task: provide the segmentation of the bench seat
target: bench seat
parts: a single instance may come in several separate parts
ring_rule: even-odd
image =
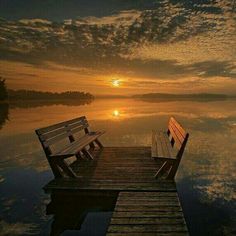
[[[83,136],[64,147],[60,150],[56,152],[51,154],[50,157],[65,157],[63,158],[70,157],[76,155],[90,143],[97,140],[97,138],[104,134],[106,132],[102,131],[104,132],[91,132]]]
[[[171,159],[175,160],[176,158],[176,151],[173,146],[172,148],[169,138],[169,137],[166,132],[162,131],[154,131],[153,129],[152,134],[152,157],[155,158],[160,158],[164,160],[168,160],[167,159],[171,160]]]

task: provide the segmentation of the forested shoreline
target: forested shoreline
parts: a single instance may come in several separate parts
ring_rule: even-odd
[[[67,100],[85,100],[90,101],[94,99],[93,95],[87,92],[75,91],[55,92],[48,92],[32,90],[17,90],[7,89],[6,83],[5,80],[0,77],[0,101],[7,101],[11,102],[20,101],[46,101]]]

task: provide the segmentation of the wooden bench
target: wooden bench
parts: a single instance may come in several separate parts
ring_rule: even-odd
[[[82,157],[82,155],[89,159],[93,159],[93,157],[87,148],[88,146],[93,149],[95,148],[95,144],[102,148],[104,147],[98,139],[105,132],[90,132],[88,122],[85,116],[77,118],[46,127],[38,129],[35,131],[38,136],[52,170],[56,178],[66,175],[70,177],[77,177],[65,160],[67,158],[74,156],[78,158]],[[80,131],[84,131],[82,135]],[[55,146],[59,146],[59,148],[55,148]],[[75,135],[80,136],[76,138]]]
[[[168,128],[167,132],[153,131],[152,134],[152,157],[155,158],[162,159],[164,162],[162,166],[160,168],[155,175],[156,178],[160,177],[167,173],[167,179],[174,179],[180,162],[183,155],[184,151],[189,135],[177,121],[172,117],[171,117],[169,121]]]

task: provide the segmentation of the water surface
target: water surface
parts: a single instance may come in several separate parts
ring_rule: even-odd
[[[91,124],[91,128],[97,130],[107,130],[106,134],[101,139],[105,146],[151,146],[151,129],[165,129],[170,116],[175,116],[190,133],[190,138],[177,175],[177,185],[186,219],[191,235],[234,235],[236,231],[235,189],[236,171],[236,102],[228,100],[224,101],[197,102],[191,101],[164,101],[152,103],[147,101],[142,101],[127,99],[98,99],[90,104],[56,105],[49,104],[22,106],[10,106],[1,104],[0,121],[0,148],[1,152],[0,171],[0,235],[49,235],[52,225],[53,215],[46,215],[46,207],[50,202],[50,196],[44,194],[42,187],[53,177],[39,142],[33,130],[38,128],[83,115],[86,115]],[[66,225],[63,235],[103,235],[109,222],[110,214],[109,208],[100,212],[93,209],[86,215],[81,231],[66,230]],[[79,220],[75,214],[74,219]],[[74,228],[78,228],[74,222]],[[73,198],[70,203],[73,205]]]

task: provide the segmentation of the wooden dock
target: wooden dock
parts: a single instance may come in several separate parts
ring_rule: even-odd
[[[44,188],[45,192],[50,193],[64,191],[90,192],[93,193],[100,192],[117,194],[117,201],[107,233],[110,236],[129,235],[127,236],[140,235],[188,235],[188,231],[185,222],[181,206],[179,202],[176,186],[174,180],[158,180],[153,177],[157,170],[164,162],[151,158],[151,148],[147,147],[107,147],[101,150],[95,150],[93,154],[95,156],[94,160],[79,160],[75,162],[70,166],[79,178],[60,178],[50,181]]]
[[[117,236],[126,235],[131,236],[146,235],[150,236],[155,235],[188,235],[187,229],[180,204],[178,198],[177,192],[120,192],[117,201],[110,224],[108,229],[107,236]]]

